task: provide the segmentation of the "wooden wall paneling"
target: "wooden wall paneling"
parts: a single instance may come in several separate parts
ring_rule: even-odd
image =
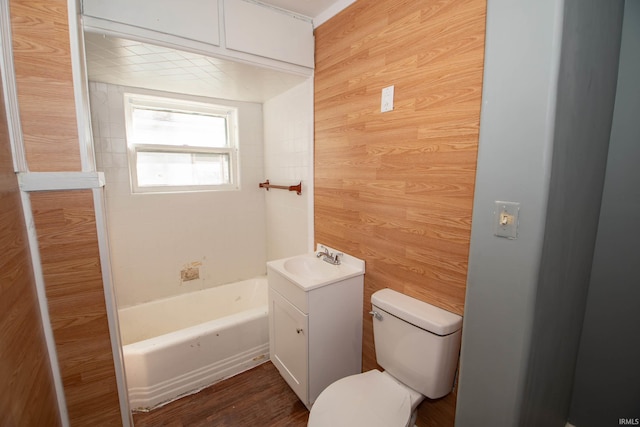
[[[38,240],[50,318],[71,426],[100,425],[122,425],[102,278],[92,190],[31,193],[31,204]],[[9,0],[18,102],[26,156],[29,171],[46,172],[82,171],[74,91],[67,0]]]
[[[31,193],[31,203],[38,240],[49,311],[60,367],[71,426],[106,425],[122,425],[106,309],[98,244],[92,190],[78,190]]]
[[[371,319],[368,315],[371,294],[381,288],[390,287],[458,314],[463,314],[475,177],[481,101],[486,0],[360,0],[316,29],[315,112],[315,240],[366,260],[363,349],[363,369],[376,368]],[[453,426],[456,394],[441,399],[425,402],[419,412],[419,425]],[[390,85],[395,85],[394,111],[380,113],[381,89]]]
[[[80,171],[81,167],[71,63],[67,0],[9,0],[10,6],[15,74],[26,157],[30,171]]]
[[[39,306],[28,243],[20,193],[13,167],[4,102],[0,102],[0,247],[2,251],[0,258],[0,424],[10,426],[60,426],[60,417],[54,384],[41,319]],[[3,99],[3,87],[0,79],[0,99]]]

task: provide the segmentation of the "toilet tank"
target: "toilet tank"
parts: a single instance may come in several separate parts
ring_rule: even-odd
[[[383,289],[374,293],[371,298],[373,310],[381,316],[373,316],[374,336],[377,362],[389,374],[404,384],[426,396],[433,399],[442,397],[452,391],[457,365],[461,340],[462,317],[390,289]]]

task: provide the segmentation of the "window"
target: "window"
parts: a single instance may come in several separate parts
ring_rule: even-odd
[[[133,193],[215,190],[230,190],[238,188],[237,165],[238,150],[235,136],[237,111],[233,108],[204,103],[134,94],[124,94],[128,151],[132,189]]]

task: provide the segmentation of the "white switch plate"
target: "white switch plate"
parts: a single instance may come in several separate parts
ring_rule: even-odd
[[[394,85],[382,88],[381,105],[381,112],[387,112],[393,110],[394,96]]]
[[[494,234],[499,237],[504,237],[510,239],[517,239],[518,223],[520,204],[516,202],[495,201],[494,216]]]

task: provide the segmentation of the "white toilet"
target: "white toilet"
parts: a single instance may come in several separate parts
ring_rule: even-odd
[[[389,289],[384,289],[376,292],[371,296],[375,346],[377,362],[385,371],[374,370],[340,379],[329,386],[319,395],[310,412],[308,427],[356,427],[360,426],[375,427],[402,427],[414,425],[418,406],[426,396],[432,399],[443,397],[452,391],[460,347],[461,337],[462,317],[426,303]]]

